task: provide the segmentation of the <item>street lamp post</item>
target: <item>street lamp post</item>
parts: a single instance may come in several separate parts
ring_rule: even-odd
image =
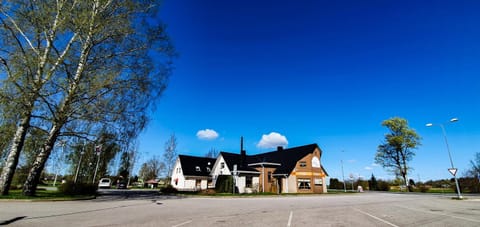
[[[447,149],[451,166],[451,173],[454,177],[455,182],[457,191],[457,195],[458,199],[462,199],[464,197],[462,197],[459,185],[458,180],[456,176],[456,172],[457,170],[454,166],[450,151],[450,150],[446,134],[446,132],[445,128],[443,124],[435,124],[429,123],[425,125],[428,127],[430,127],[436,125],[440,126],[441,129],[443,134]],[[453,118],[448,122],[454,122],[458,121],[458,118]]]
[[[346,192],[346,184],[344,175],[343,160],[344,159],[341,160],[342,174],[344,188],[344,192]]]
[[[59,169],[59,165],[61,165],[57,162],[61,162],[62,158],[57,158],[57,159],[54,166],[55,166],[55,175],[53,184],[54,188],[56,185]],[[62,151],[60,157],[63,157],[64,153],[65,145],[66,145],[66,141],[60,141],[60,143],[62,146]]]
[[[74,180],[74,184],[76,184],[78,177],[79,171],[81,164],[82,158],[84,154],[83,146],[82,146],[80,154],[79,162],[78,163],[76,172]]]
[[[97,145],[99,146],[95,146],[95,152],[97,156],[97,161],[95,170],[93,179],[92,183],[95,184],[96,177],[98,169],[99,164],[100,156],[102,149],[102,145]]]

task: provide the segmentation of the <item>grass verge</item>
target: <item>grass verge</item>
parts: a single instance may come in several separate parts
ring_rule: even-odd
[[[64,201],[75,200],[90,199],[95,198],[95,195],[77,195],[79,196],[66,195],[57,191],[37,190],[36,195],[34,196],[26,196],[22,194],[22,190],[10,190],[8,195],[0,196],[0,200],[17,200],[38,201]]]

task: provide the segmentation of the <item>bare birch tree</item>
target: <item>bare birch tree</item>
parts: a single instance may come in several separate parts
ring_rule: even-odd
[[[12,137],[5,166],[0,176],[0,194],[7,194],[22,150],[35,106],[40,97],[40,93],[44,85],[49,82],[59,66],[63,61],[72,44],[77,38],[76,33],[69,37],[58,32],[67,22],[67,16],[63,13],[68,6],[65,1],[31,1],[13,0],[0,2],[0,49],[1,74],[5,78],[2,82],[3,88],[1,94],[2,104],[7,105],[6,112],[12,113],[14,110],[17,115],[15,118],[18,123]],[[61,39],[63,45],[53,46]],[[43,7],[50,3],[53,7]]]
[[[87,1],[19,1],[18,6],[9,8],[13,11],[23,8],[31,15],[46,14],[51,16],[44,19],[47,26],[37,28],[34,22],[29,26],[41,31],[37,36],[23,37],[21,28],[17,29],[28,44],[31,39],[38,38],[37,42],[47,47],[50,39],[52,54],[47,54],[49,63],[55,63],[47,69],[56,68],[52,75],[41,73],[44,78],[36,94],[32,99],[32,108],[24,108],[28,128],[32,123],[44,130],[48,135],[33,164],[23,188],[24,195],[34,195],[42,171],[56,141],[59,136],[69,136],[81,134],[91,140],[95,140],[94,132],[105,128],[117,135],[126,143],[137,136],[147,123],[149,114],[154,103],[160,96],[166,87],[170,60],[174,53],[163,26],[154,20],[155,13],[158,6],[157,1],[135,1],[131,0],[115,1],[94,0]],[[49,35],[57,23],[62,25],[58,37],[52,40]],[[21,151],[21,147],[9,152],[13,159],[11,167],[15,165],[13,156]],[[79,132],[77,126],[85,124],[89,125],[88,130]],[[23,141],[26,134],[22,137],[15,134],[12,149],[16,139]],[[7,185],[1,177],[0,187]],[[65,19],[63,23],[57,22],[57,18]],[[15,18],[11,17],[12,25],[16,22]],[[3,10],[4,15],[8,15],[8,11]],[[15,168],[6,168],[7,172]],[[17,12],[12,14],[25,15]],[[23,7],[23,2],[29,7]]]
[[[167,182],[170,182],[170,177],[178,155],[178,153],[176,149],[177,145],[177,139],[174,133],[170,137],[165,144],[165,150],[163,154],[164,164],[165,162],[166,172]]]

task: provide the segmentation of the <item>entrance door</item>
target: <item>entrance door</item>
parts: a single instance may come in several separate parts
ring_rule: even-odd
[[[278,191],[279,195],[281,193],[283,193],[283,178],[277,178],[278,180],[277,179],[278,185]]]

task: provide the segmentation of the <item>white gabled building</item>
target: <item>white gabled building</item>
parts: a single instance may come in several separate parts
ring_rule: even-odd
[[[171,185],[175,188],[180,191],[195,191],[202,190],[206,189],[210,187],[214,187],[212,183],[212,178],[210,174],[213,166],[216,160],[212,158],[199,157],[183,155],[179,155],[172,171],[171,178]]]

